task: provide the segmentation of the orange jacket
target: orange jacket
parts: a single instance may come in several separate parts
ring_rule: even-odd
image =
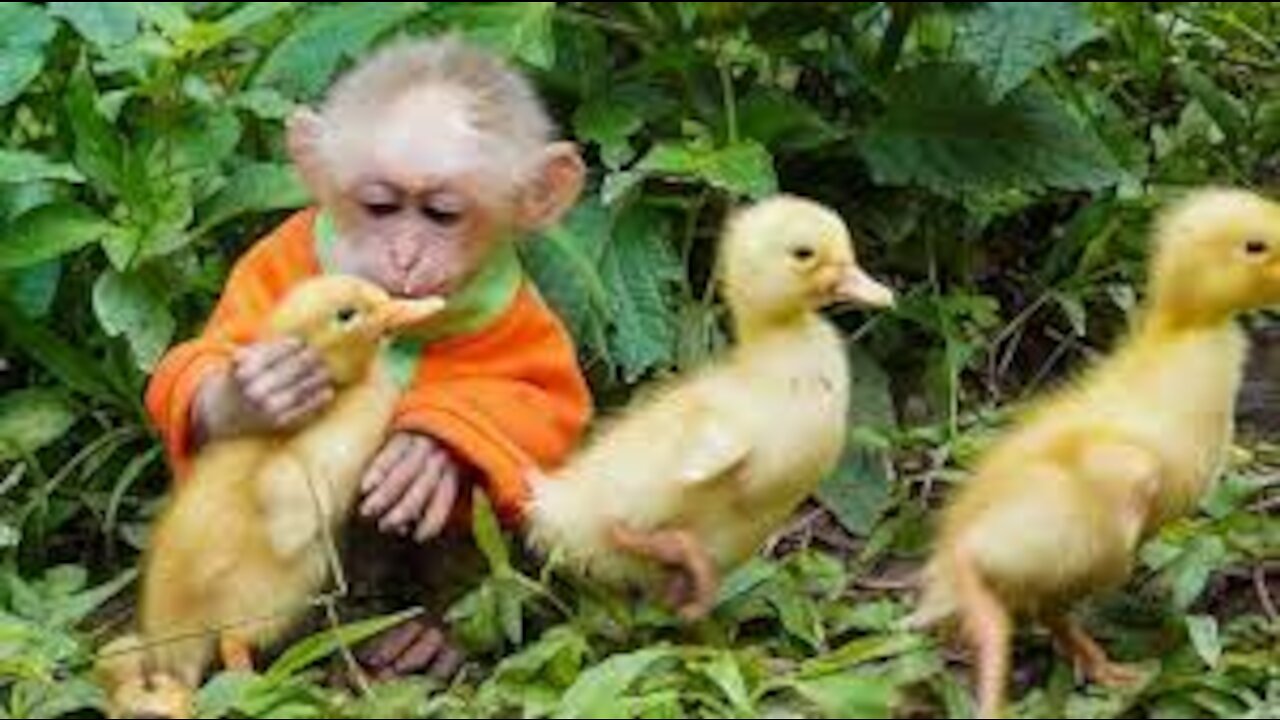
[[[511,291],[476,325],[463,318],[451,334],[414,345],[409,356],[401,352],[404,392],[393,421],[393,430],[421,432],[446,444],[480,471],[479,479],[500,516],[507,522],[519,521],[528,492],[524,478],[531,465],[549,466],[562,460],[577,442],[590,418],[592,402],[578,363],[573,342],[557,317],[541,300],[532,284],[520,276],[512,278]],[[175,347],[162,359],[147,388],[145,405],[160,434],[176,477],[181,481],[190,468],[191,405],[197,388],[210,373],[228,365],[233,346],[253,341],[273,305],[297,282],[325,271],[322,217],[310,210],[298,213],[248,251],[236,264],[207,325],[199,336]]]

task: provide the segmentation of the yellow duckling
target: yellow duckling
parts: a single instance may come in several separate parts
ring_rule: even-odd
[[[1069,615],[1072,606],[1096,590],[1120,586],[1129,578],[1138,544],[1171,519],[1190,513],[1219,474],[1232,446],[1234,405],[1246,356],[1246,337],[1234,321],[1237,314],[1280,302],[1280,205],[1241,190],[1211,189],[1198,192],[1166,211],[1158,224],[1147,304],[1133,334],[1113,354],[1070,386],[1038,403],[980,460],[971,479],[956,493],[943,515],[934,553],[927,567],[921,608],[909,624],[921,627],[956,616],[976,654],[980,718],[999,717],[1004,708],[1013,620],[1021,615],[1044,623],[1060,647],[1092,681],[1120,685],[1138,679],[1134,671],[1114,663]]]
[[[669,591],[686,619],[696,619],[711,610],[721,572],[754,554],[837,464],[845,439],[849,380],[845,344],[836,328],[817,311],[841,301],[885,308],[893,303],[893,293],[859,268],[847,226],[833,211],[803,198],[780,196],[753,205],[731,218],[721,243],[722,291],[735,323],[737,344],[731,353],[696,373],[657,390],[593,433],[586,446],[551,477],[535,480],[529,516],[529,538],[536,549],[591,577],[608,582],[643,582],[664,566],[681,569]]]
[[[276,641],[302,614],[330,576],[330,541],[343,524],[357,495],[360,476],[384,441],[399,391],[376,360],[381,341],[391,333],[426,321],[443,307],[442,299],[399,300],[361,279],[328,275],[301,284],[288,295],[270,320],[276,337],[297,337],[314,348],[328,367],[335,387],[335,400],[315,418],[294,431],[213,441],[197,453],[191,475],[179,488],[153,531],[144,565],[139,635],[120,639],[105,650],[99,672],[118,714],[130,717],[187,717],[190,712],[190,691],[198,685],[219,641],[224,665],[237,670],[252,667],[251,648]]]

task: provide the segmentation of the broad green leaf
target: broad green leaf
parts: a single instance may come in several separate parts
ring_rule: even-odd
[[[442,10],[443,19],[450,27],[461,31],[472,41],[534,66],[545,69],[552,67],[555,62],[555,44],[553,32],[553,20],[556,2],[485,2],[481,3],[444,3]]]
[[[256,26],[294,9],[298,3],[292,2],[249,2],[219,19],[216,24],[219,30],[229,38],[237,38]]]
[[[679,280],[683,268],[667,244],[667,224],[661,214],[639,205],[630,207],[618,221],[612,241],[603,258],[601,273],[605,286],[609,288],[614,325],[611,337],[611,354],[621,366],[625,381],[633,381],[649,370],[670,363],[675,356],[676,322],[672,289]]]
[[[489,564],[491,571],[498,572],[511,569],[510,556],[502,530],[492,504],[484,490],[478,487],[473,491],[473,533],[477,544]]]
[[[415,2],[393,2],[389,3],[345,3],[319,7],[299,21],[297,29],[276,47],[254,79],[255,85],[273,87],[296,99],[312,100],[323,91],[344,60],[357,56],[380,36],[424,11],[424,4]]]
[[[536,241],[522,245],[522,254],[531,275],[550,304],[564,320],[581,349],[604,356],[608,355],[606,334],[611,312],[609,294],[601,274],[601,262],[612,233],[611,218],[596,196],[580,202],[560,226],[552,228]]]
[[[254,163],[240,168],[229,179],[226,185],[200,208],[200,232],[205,232],[226,222],[246,214],[298,208],[308,203],[309,195],[291,166],[271,163]]]
[[[503,639],[503,629],[501,625],[498,588],[495,580],[491,579],[482,583],[480,587],[465,596],[458,602],[451,606],[446,615],[446,620],[450,625],[458,639],[469,651],[482,653],[491,651],[501,646]]]
[[[16,99],[39,74],[44,66],[44,48],[53,39],[57,29],[56,23],[50,19],[42,7],[26,2],[0,2],[0,61],[0,108]]]
[[[956,53],[979,69],[997,99],[1023,84],[1034,72],[1059,58],[1068,56],[1081,46],[1100,36],[1100,32],[1091,24],[1085,4],[1076,2],[983,2],[975,9],[962,14],[956,32]]]
[[[1198,615],[1186,617],[1186,622],[1189,636],[1196,651],[1207,667],[1211,670],[1218,670],[1223,654],[1223,642],[1219,632],[1219,627],[1217,619],[1211,616]]]
[[[70,576],[73,582],[67,585],[75,590],[66,589],[49,592],[50,602],[46,604],[47,610],[46,623],[58,627],[70,628],[80,624],[93,613],[135,581],[138,575],[136,570],[131,569],[120,573],[111,580],[101,585],[87,589],[82,589],[87,582],[89,576],[82,574]],[[67,568],[74,571],[79,568]]]
[[[393,615],[374,618],[326,630],[293,645],[270,666],[265,675],[268,681],[277,683],[294,676],[316,663],[345,648],[351,649],[370,639],[419,616],[422,612],[416,608]]]
[[[86,64],[80,63],[72,74],[65,102],[67,116],[70,121],[75,141],[75,164],[86,176],[105,189],[116,192],[122,187],[125,161],[125,150],[117,131],[100,112],[98,93]]]
[[[825,634],[816,602],[810,597],[804,594],[796,584],[788,583],[770,587],[766,594],[767,600],[774,609],[784,630],[794,638],[804,643],[813,651],[821,650],[825,640]]]
[[[654,646],[626,654],[614,655],[583,673],[564,695],[553,716],[566,719],[619,717],[630,716],[622,711],[626,709],[629,692],[656,664],[676,658],[676,651],[666,646]]]
[[[64,19],[82,36],[95,45],[102,48],[115,47],[132,41],[138,34],[140,18],[135,3],[121,2],[52,2],[47,4],[50,15]]]
[[[61,438],[75,425],[80,415],[76,407],[62,392],[37,388],[13,391],[0,397],[0,463],[22,460],[26,455],[35,453]]]
[[[889,503],[893,482],[893,466],[887,449],[869,440],[869,432],[888,432],[896,427],[896,412],[888,375],[875,359],[858,347],[851,346],[848,353],[851,376],[849,412],[850,435],[837,468],[819,487],[817,496],[824,506],[831,510],[843,527],[852,534],[865,537],[871,533]]]
[[[970,193],[991,193],[1008,190],[1098,190],[1121,182],[1124,172],[1097,136],[1067,111],[1053,94],[1038,84],[1027,85],[1009,94],[999,104],[988,103],[977,76],[963,67],[930,64],[902,72],[893,82],[888,112],[872,124],[860,142],[860,150],[878,183],[886,185],[919,185],[944,196],[955,197]]]
[[[28,318],[43,318],[48,314],[56,295],[62,276],[62,262],[56,259],[0,276],[0,292]]]
[[[631,106],[616,102],[611,96],[599,96],[580,106],[574,116],[573,121],[576,135],[582,139],[600,146],[603,162],[610,168],[617,169],[631,161],[636,153],[629,140],[644,127],[644,120]]]
[[[1208,537],[1195,539],[1188,550],[1169,568],[1165,571],[1172,583],[1174,607],[1183,613],[1191,608],[1203,593],[1213,575],[1227,558],[1227,550],[1222,540],[1216,537]]]
[[[504,682],[513,684],[526,683],[540,677],[548,679],[567,688],[578,675],[583,665],[589,648],[586,640],[578,630],[570,626],[560,626],[547,631],[537,642],[522,651],[503,660],[494,671],[494,676]]]
[[[80,205],[59,203],[40,207],[20,217],[9,226],[0,240],[0,271],[31,267],[76,251],[101,240],[113,229],[111,224],[88,208]]]
[[[725,700],[733,710],[735,717],[756,717],[756,711],[738,659],[731,650],[718,653],[712,658],[705,662],[697,664],[696,669],[710,681],[723,696]]]
[[[777,180],[772,157],[766,148],[754,141],[748,140],[723,148],[714,148],[666,143],[655,146],[632,170],[637,180],[647,177],[655,177],[674,180],[691,180],[700,181],[736,196],[755,199],[769,195],[777,191]]]
[[[891,679],[887,677],[870,675],[835,674],[822,677],[795,681],[792,686],[796,691],[820,710],[825,717],[838,718],[887,719],[893,717],[893,709],[897,699],[898,691]]]
[[[0,299],[0,328],[11,341],[13,347],[27,354],[45,370],[54,376],[68,388],[100,401],[114,402],[119,399],[101,369],[99,361],[80,347],[72,344],[39,323],[29,320],[15,308],[7,307],[7,303]]]
[[[53,180],[74,183],[83,182],[84,178],[75,168],[68,164],[54,161],[39,153],[23,150],[0,150],[0,183],[17,184],[48,180]]]
[[[183,2],[163,2],[144,2],[130,3],[143,19],[158,29],[169,39],[179,39],[191,30],[193,22]]]
[[[727,576],[721,585],[717,604],[726,605],[742,599],[753,593],[761,587],[772,581],[782,572],[782,568],[776,563],[760,558],[755,558],[737,568]]]
[[[831,124],[816,110],[794,95],[773,89],[765,89],[753,93],[744,99],[739,110],[739,128],[740,134],[776,151],[781,148],[793,151],[809,151],[818,149],[838,141],[843,137],[841,131]]]
[[[1192,65],[1183,65],[1178,68],[1178,77],[1183,86],[1196,98],[1226,137],[1233,141],[1240,141],[1245,139],[1249,130],[1249,122],[1248,111],[1238,98],[1222,88],[1210,77]]]
[[[176,332],[176,323],[168,308],[163,292],[146,278],[137,274],[125,274],[109,269],[100,276],[93,289],[93,308],[102,328],[110,337],[123,337],[128,341],[138,368],[149,372],[160,359]]]
[[[233,106],[250,113],[263,120],[283,120],[290,116],[296,105],[283,95],[275,90],[270,88],[259,87],[250,89],[232,97],[230,101]]]

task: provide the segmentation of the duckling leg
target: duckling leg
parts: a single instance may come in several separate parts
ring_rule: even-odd
[[[1002,717],[1005,699],[1005,689],[1010,668],[1012,621],[1009,613],[989,586],[968,552],[958,548],[952,557],[957,598],[964,631],[976,652],[979,713],[980,718],[994,719]]]
[[[225,669],[234,672],[252,672],[254,668],[253,656],[251,644],[247,640],[232,633],[223,633],[220,637],[219,644],[220,656]]]
[[[1105,651],[1083,628],[1075,619],[1065,615],[1059,615],[1046,621],[1046,625],[1062,653],[1068,657],[1083,676],[1091,682],[1110,688],[1117,688],[1135,685],[1141,680],[1142,674],[1135,668],[1111,661]]]
[[[686,574],[687,584],[685,588],[680,587],[681,580],[676,580],[677,593],[685,596],[676,601],[685,600],[679,609],[680,616],[689,622],[699,620],[710,613],[716,597],[719,580],[714,564],[699,540],[686,530],[661,530],[649,532],[636,531],[616,522],[610,529],[611,542],[622,551],[649,558],[663,565],[675,567]]]

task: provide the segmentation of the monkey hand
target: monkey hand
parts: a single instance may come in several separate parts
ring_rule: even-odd
[[[412,534],[417,542],[424,543],[436,538],[445,528],[448,518],[459,495],[462,463],[451,450],[432,438],[418,433],[402,432],[392,437],[372,463],[362,482],[361,490],[364,496],[361,512],[365,518],[377,518],[380,531],[401,536]]]
[[[252,344],[236,351],[231,368],[205,380],[198,391],[193,411],[197,445],[207,439],[284,429],[308,418],[332,401],[334,391],[329,373],[315,350],[295,338]]]

